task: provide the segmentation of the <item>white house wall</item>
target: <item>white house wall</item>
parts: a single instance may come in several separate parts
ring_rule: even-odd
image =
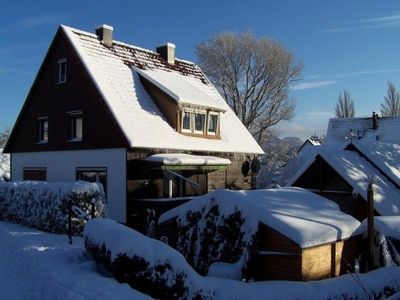
[[[65,151],[33,152],[29,153],[13,153],[11,157],[11,171],[12,180],[16,181],[23,180],[23,168],[28,168],[45,167],[47,170],[47,180],[50,182],[61,182],[76,181],[76,168],[107,168],[107,196],[108,216],[116,221],[126,223],[126,148],[120,148],[118,149],[87,150]]]

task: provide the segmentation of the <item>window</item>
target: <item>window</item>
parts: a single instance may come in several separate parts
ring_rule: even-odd
[[[31,180],[46,181],[47,179],[47,169],[45,168],[23,168],[23,180]]]
[[[106,168],[77,168],[76,171],[76,180],[80,180],[90,182],[95,182],[103,184],[104,192],[107,196],[107,172]]]
[[[199,112],[195,112],[197,113],[194,113],[194,131],[195,133],[199,133],[203,134],[204,132],[205,125],[206,113]]]
[[[190,111],[184,110],[182,114],[182,131],[185,132],[191,132],[191,115]]]
[[[68,113],[69,117],[69,140],[72,141],[81,141],[83,136],[83,123],[82,112],[80,111],[75,111],[77,112],[72,112]]]
[[[36,142],[39,143],[47,143],[48,141],[48,118],[46,117],[40,117],[42,118],[38,118],[36,122]]]
[[[218,124],[218,114],[213,113],[209,113],[208,120],[208,126],[207,133],[210,134],[215,135],[217,134]]]
[[[57,83],[63,83],[67,81],[67,59],[65,58],[58,60],[58,76]]]

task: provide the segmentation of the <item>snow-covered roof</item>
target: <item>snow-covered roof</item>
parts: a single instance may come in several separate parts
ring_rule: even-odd
[[[113,48],[108,48],[100,43],[96,35],[61,25],[61,28],[73,46],[105,102],[132,148],[149,148],[213,152],[254,153],[262,154],[263,151],[214,87],[195,64],[177,59],[173,66],[162,60],[157,53],[137,47],[119,42],[113,41]],[[184,85],[193,89],[185,88],[179,89],[183,99],[194,98],[193,102],[202,100],[196,98],[200,95],[205,95],[204,100],[208,106],[216,107],[225,111],[220,118],[220,139],[208,139],[188,136],[180,134],[170,125],[142,85],[138,76],[138,69],[142,70],[141,74],[151,75],[159,85],[166,85],[174,94],[178,85],[175,81],[170,85],[172,78],[179,80],[186,78]],[[173,77],[167,79],[167,71]]]
[[[249,223],[251,227],[257,227],[260,222],[281,233],[296,243],[302,248],[306,248],[318,245],[348,238],[359,233],[358,228],[360,224],[356,219],[340,211],[339,206],[332,201],[300,188],[282,188],[277,189],[245,191],[217,190],[208,194],[198,197],[188,202],[161,215],[159,221],[160,224],[176,217],[183,218],[187,211],[197,211],[208,205],[212,202],[219,205],[220,215],[228,215],[236,208],[240,210],[244,219]]]
[[[400,240],[400,216],[381,216],[377,217],[374,217],[374,229],[380,233],[388,237],[391,237]],[[365,232],[367,231],[367,219],[363,221],[362,226],[363,227]]]
[[[400,144],[391,143],[377,142],[372,143],[367,141],[361,140],[357,140],[352,142],[353,145],[368,159],[387,176],[394,182],[400,187]]]
[[[375,176],[375,182],[373,186],[374,190],[374,201],[375,209],[382,215],[396,215],[400,214],[400,191],[383,175],[370,163],[364,158],[354,151],[333,149],[331,148],[325,148],[314,155],[296,174],[286,185],[290,186],[295,183],[300,176],[308,169],[315,160],[318,155],[322,157],[333,169],[335,169],[342,178],[353,187],[353,192],[359,194],[365,199],[367,199],[367,190],[369,179]]]
[[[400,130],[400,117],[379,117],[377,121],[377,130],[372,129],[372,117],[363,118],[359,118],[332,118],[329,120],[325,143],[329,144],[336,143],[343,143],[349,135],[350,131],[354,138],[355,139],[360,138],[371,141],[375,141],[377,140],[387,142],[400,141],[400,137],[398,133]]]
[[[169,72],[162,70],[155,69],[147,70],[142,70],[138,68],[133,68],[133,72],[136,72],[151,82],[167,94],[176,101],[179,106],[190,107],[202,109],[207,108],[212,108],[218,111],[225,111],[226,107],[223,101],[216,101],[215,97],[209,94],[204,91],[206,86],[204,83],[196,79],[174,72]]]
[[[160,163],[164,165],[227,165],[231,164],[231,160],[212,156],[205,156],[193,155],[178,153],[173,154],[171,153],[167,154],[157,154],[149,156],[145,160],[147,161]]]

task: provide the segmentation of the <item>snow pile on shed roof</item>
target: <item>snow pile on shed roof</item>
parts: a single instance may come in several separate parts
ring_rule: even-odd
[[[154,69],[150,70],[141,70],[137,68],[133,68],[133,70],[151,82],[171,97],[180,105],[196,108],[212,108],[224,111],[226,110],[223,99],[217,99],[205,91],[206,89],[210,89],[211,86],[189,76],[185,76],[175,72],[166,72],[168,71]],[[223,101],[216,101],[221,100]]]
[[[247,191],[218,190],[196,198],[191,201],[184,204],[161,215],[159,221],[160,224],[176,217],[183,218],[187,211],[197,211],[208,205],[213,201],[218,205],[222,215],[229,215],[236,207],[240,210],[244,219],[249,222],[250,226],[258,226],[259,222],[268,226],[284,235],[295,242],[302,248],[310,247],[321,244],[349,238],[353,235],[359,234],[358,228],[360,223],[351,216],[341,212],[337,204],[327,199],[300,188],[282,188],[278,189]],[[252,229],[255,233],[256,228]]]
[[[400,130],[400,117],[379,117],[377,121],[377,130],[372,129],[372,117],[367,117],[365,118],[332,118],[329,120],[325,144],[343,142],[344,142],[350,131],[351,131],[355,138],[361,138],[372,142],[377,140],[387,142],[400,141],[398,133]]]
[[[400,240],[400,216],[380,216],[378,217],[374,217],[374,229],[379,232],[388,237],[391,237]],[[367,224],[366,219],[363,223],[363,226],[367,227]]]
[[[150,148],[212,152],[264,153],[248,131],[225,102],[221,96],[196,65],[178,59],[173,67],[161,59],[158,53],[122,43],[113,41],[113,48],[108,48],[101,44],[96,35],[64,26],[60,26],[73,46],[108,107],[132,148]],[[198,86],[202,85],[202,93],[206,94],[209,101],[213,100],[217,107],[222,107],[227,111],[220,116],[220,139],[209,139],[186,136],[178,133],[172,128],[142,85],[134,67],[146,70],[159,70],[170,71],[175,77],[185,75],[190,83]]]
[[[369,179],[375,176],[375,181],[373,186],[374,190],[374,201],[375,209],[382,215],[398,215],[400,212],[400,191],[383,175],[372,165],[364,158],[360,156],[357,152],[345,150],[340,150],[329,148],[325,148],[319,152],[305,164],[289,182],[288,186],[292,185],[311,165],[315,160],[318,155],[328,163],[331,167],[337,171],[339,175],[353,187],[353,192],[361,195],[366,201],[367,197],[367,190]]]
[[[162,163],[164,165],[227,165],[231,164],[231,160],[212,156],[206,156],[192,155],[180,153],[173,154],[169,153],[170,154],[158,154],[152,155],[146,158],[146,161]]]
[[[378,168],[383,172],[394,182],[400,186],[400,145],[392,143],[376,142],[373,143],[361,140],[357,140],[352,142],[354,146]]]

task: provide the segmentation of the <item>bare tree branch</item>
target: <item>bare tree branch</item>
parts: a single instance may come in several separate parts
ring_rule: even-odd
[[[381,115],[384,116],[399,116],[400,114],[400,94],[396,89],[396,88],[393,83],[389,81],[388,84],[387,96],[384,97],[384,103],[381,104]]]
[[[296,105],[293,98],[289,97],[289,88],[292,83],[300,79],[302,65],[295,61],[293,55],[277,43],[264,38],[256,39],[249,32],[238,36],[232,33],[222,33],[205,43],[200,43],[197,47],[197,53],[199,60],[199,65],[217,88],[238,117],[250,131],[259,143],[263,143],[269,129],[281,121],[293,119]]]
[[[354,103],[349,92],[345,90],[339,94],[338,101],[335,108],[335,113],[336,117],[341,118],[354,118],[355,114],[355,110]]]

